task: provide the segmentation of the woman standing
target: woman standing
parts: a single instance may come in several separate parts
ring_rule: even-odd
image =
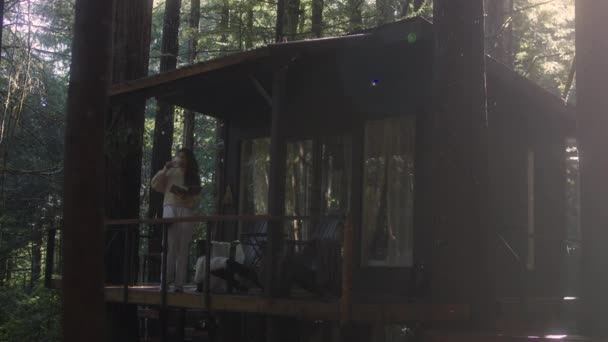
[[[189,217],[193,215],[193,210],[198,205],[201,189],[198,165],[191,150],[182,147],[173,160],[166,163],[164,168],[153,177],[151,184],[153,189],[164,194],[163,209],[163,218]],[[182,292],[186,280],[189,246],[192,238],[194,222],[181,222],[172,224],[168,230],[168,242],[166,284],[174,283],[176,292]]]

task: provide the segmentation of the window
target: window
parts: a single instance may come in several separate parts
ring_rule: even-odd
[[[351,149],[350,138],[339,136],[291,142],[287,145],[286,166],[285,209],[286,215],[291,216],[324,215],[336,215],[346,214],[349,207],[350,185],[350,169]],[[309,240],[311,236],[310,226],[315,220],[288,222],[286,227],[288,236],[295,240]]]
[[[310,214],[311,197],[311,188],[313,184],[313,145],[312,140],[301,141],[287,143],[286,162],[285,210],[286,216],[305,216]],[[286,228],[290,239],[297,240],[304,240],[308,239],[308,232],[309,220],[302,221],[296,220],[286,223]]]
[[[413,266],[413,229],[414,183],[415,119],[411,117],[403,117],[367,122],[365,127],[363,203],[362,252],[362,266],[407,267]]]
[[[260,138],[258,139],[247,140],[242,143],[241,162],[240,196],[240,213],[247,215],[255,215],[266,214],[268,209],[269,170],[270,164],[270,138]]]

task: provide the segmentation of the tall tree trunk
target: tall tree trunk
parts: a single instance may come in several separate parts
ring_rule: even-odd
[[[4,14],[5,0],[0,0],[0,56],[1,58],[2,44],[3,40],[2,39],[3,32]]]
[[[32,247],[31,246],[32,262],[32,267],[30,281],[30,288],[33,289],[36,284],[40,279],[41,273],[42,254],[43,232],[42,221],[33,228],[31,237]]]
[[[219,49],[221,50],[220,55],[223,56],[227,53],[225,52],[226,48],[226,45],[228,42],[230,26],[230,5],[228,0],[224,0],[222,4],[220,21],[219,26],[221,33],[220,41],[225,44]]]
[[[361,30],[363,25],[362,18],[362,8],[363,0],[348,0],[347,4],[348,6],[349,28],[349,32],[356,32]]]
[[[376,22],[378,26],[391,22],[392,16],[390,4],[391,0],[376,0]]]
[[[253,41],[254,19],[254,13],[252,5],[250,4],[246,14],[246,22],[245,43],[245,49],[249,50],[253,48]]]
[[[512,65],[512,36],[512,28],[510,16],[513,9],[513,0],[484,0],[486,11],[485,33],[486,39],[486,53],[493,57],[499,61],[508,65]]]
[[[286,0],[287,4],[286,20],[285,24],[286,28],[286,35],[290,41],[296,39],[297,35],[299,21],[300,9],[300,0]]]
[[[105,215],[109,218],[136,218],[140,216],[140,197],[143,150],[143,139],[145,123],[145,107],[146,103],[144,99],[132,99],[109,109],[105,124],[106,141],[105,146]],[[151,32],[152,0],[116,1],[114,16],[114,38],[112,80],[114,84],[148,76],[148,67]],[[126,281],[134,283],[137,273],[138,227],[126,226],[119,230],[113,229],[106,233],[106,282],[112,284],[122,284]],[[138,339],[136,306],[108,305],[108,339],[114,341],[125,341]],[[124,244],[128,233],[130,254],[125,255]],[[125,265],[131,270],[130,279],[125,279]]]
[[[158,100],[158,107],[155,122],[151,167],[151,174],[153,175],[162,168],[165,163],[171,158],[172,152],[174,125],[174,106]],[[177,64],[179,23],[180,15],[181,0],[167,0],[165,6],[161,47],[160,71],[165,72],[176,68]],[[148,218],[158,218],[162,217],[162,209],[163,195],[150,189]],[[158,227],[154,227],[150,244],[150,251],[153,253],[160,253],[162,230]],[[150,269],[152,273],[151,279],[160,279],[160,273],[157,273],[160,268],[160,263],[158,264],[151,264]]]
[[[583,241],[582,254],[582,307],[581,324],[584,334],[594,336],[608,336],[608,327],[605,323],[605,318],[608,314],[608,274],[607,269],[608,253],[606,247],[608,240],[608,212],[605,208],[608,198],[608,182],[604,179],[608,173],[608,157],[605,150],[608,145],[608,99],[605,92],[605,83],[608,78],[608,41],[604,38],[608,28],[608,2],[602,1],[576,0],[576,34],[577,124],[580,153],[581,224]]]
[[[200,10],[200,0],[191,0],[191,4],[189,22],[190,31],[189,44],[188,64],[194,64],[196,59],[199,34]],[[192,150],[194,150],[194,146],[195,113],[187,109],[184,113],[183,146]]]
[[[103,156],[104,140],[104,125],[108,101],[107,95],[111,72],[113,2],[104,0],[77,0],[75,4],[75,17],[70,80],[68,95],[65,140],[64,185],[64,195],[63,266],[62,282],[64,290],[62,294],[62,308],[63,340],[67,342],[84,341],[105,341],[106,333],[104,318],[105,314],[103,245],[104,217],[103,211],[104,201],[104,160]],[[85,298],[87,305],[82,305]]]
[[[312,25],[312,32],[314,36],[318,38],[322,37],[323,30],[322,26],[323,22],[323,14],[324,0],[313,0],[312,3],[311,17]]]
[[[285,19],[286,3],[290,0],[277,0],[276,18],[275,35],[275,42],[279,42],[283,41],[285,33],[284,24]]]
[[[489,194],[488,185],[488,127],[486,101],[484,43],[484,16],[482,0],[455,1],[451,0],[434,0],[435,54],[433,80],[434,101],[432,122],[430,180],[430,197],[424,201],[426,216],[432,229],[432,239],[434,243],[431,254],[431,295],[435,301],[472,303],[472,323],[478,326],[483,324],[488,312],[490,286],[489,271],[486,259],[488,221],[487,214]]]

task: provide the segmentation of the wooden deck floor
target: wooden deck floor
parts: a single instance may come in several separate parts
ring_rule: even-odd
[[[337,321],[341,319],[340,303],[336,301],[325,301],[308,299],[280,298],[267,298],[251,295],[241,295],[211,294],[210,305],[205,302],[205,295],[187,289],[184,293],[167,293],[167,305],[172,307],[229,312],[255,313],[282,316],[286,316],[317,320],[330,320]],[[424,303],[389,303],[375,304],[369,303],[354,303],[352,307],[352,320],[371,322],[377,321],[382,322],[433,321],[456,321],[469,319],[469,308],[465,305],[444,305]],[[161,306],[161,294],[157,286],[140,286],[128,288],[127,299],[129,303],[142,305]],[[106,301],[119,303],[124,301],[124,289],[120,287],[105,287]]]

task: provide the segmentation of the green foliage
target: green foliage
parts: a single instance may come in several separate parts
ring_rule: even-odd
[[[18,288],[12,287],[0,287],[0,320],[0,341],[38,341],[43,342],[61,341],[60,324],[60,299],[56,291],[47,289],[43,287],[37,287],[30,293],[25,292]]]
[[[516,0],[514,4],[514,13],[510,18],[512,19],[514,44],[513,51],[515,58],[514,69],[558,96],[562,95],[572,64],[574,49],[574,0],[556,0],[552,1],[526,0]]]

